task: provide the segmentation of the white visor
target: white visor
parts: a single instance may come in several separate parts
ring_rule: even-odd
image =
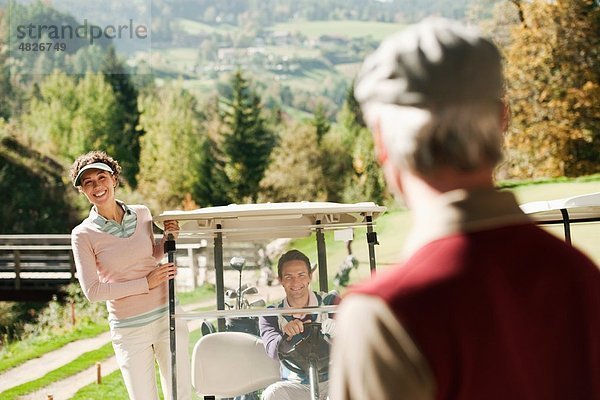
[[[114,173],[114,172],[111,167],[104,163],[100,162],[96,162],[87,165],[80,169],[74,181],[74,186],[80,186],[80,182],[82,174],[87,170],[93,169],[97,169],[106,171],[112,173],[110,174]]]

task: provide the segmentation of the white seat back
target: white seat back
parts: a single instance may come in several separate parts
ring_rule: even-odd
[[[195,345],[192,356],[192,384],[197,393],[201,395],[212,395],[226,397],[237,396],[260,389],[280,380],[279,362],[270,358],[266,353],[261,339],[253,335],[239,332],[220,332],[203,336]]]

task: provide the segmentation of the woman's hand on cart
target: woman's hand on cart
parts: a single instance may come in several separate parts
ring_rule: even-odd
[[[177,266],[173,263],[166,263],[160,265],[155,269],[147,275],[148,287],[150,289],[152,289],[162,284],[162,283],[174,278],[177,272]]]

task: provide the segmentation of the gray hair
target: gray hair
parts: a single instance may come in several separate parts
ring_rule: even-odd
[[[363,108],[365,119],[372,129],[377,122],[381,135],[383,144],[393,165],[397,168],[408,169],[422,176],[430,176],[442,167],[449,167],[466,172],[497,165],[502,159],[501,102],[460,103],[453,105],[446,105],[436,110],[391,104],[370,104]]]

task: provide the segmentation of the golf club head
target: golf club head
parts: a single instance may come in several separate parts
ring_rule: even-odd
[[[229,299],[233,299],[237,298],[237,291],[233,290],[234,289],[230,289],[225,292],[225,296],[229,298]]]
[[[249,304],[250,307],[264,307],[266,306],[266,302],[262,299],[257,299]]]
[[[231,258],[230,263],[230,267],[235,270],[241,273],[246,261],[243,257],[236,256]]]
[[[213,324],[207,321],[203,321],[201,325],[201,330],[202,336],[217,332]]]
[[[251,295],[256,294],[258,293],[258,289],[254,286],[249,286],[247,287],[241,291],[241,294],[242,296],[247,295]]]

